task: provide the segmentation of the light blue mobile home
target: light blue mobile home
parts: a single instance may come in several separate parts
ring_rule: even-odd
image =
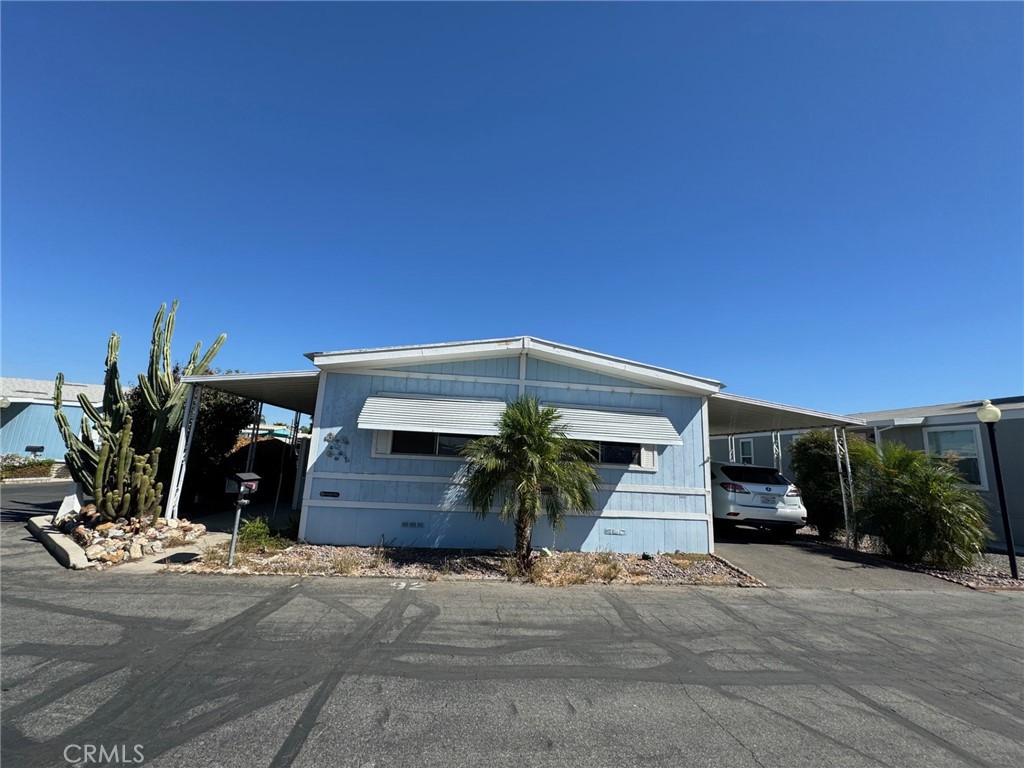
[[[710,477],[711,436],[862,422],[722,393],[720,382],[527,336],[505,339],[308,354],[316,368],[304,371],[186,377],[195,390],[211,387],[313,415],[313,428],[304,470],[299,537],[314,543],[459,548],[512,547],[513,529],[493,515],[480,520],[467,503],[461,478],[465,465],[458,452],[467,439],[496,432],[496,423],[507,403],[526,394],[558,409],[568,436],[599,444],[601,484],[595,511],[569,517],[563,530],[554,531],[544,522],[534,529],[533,544],[565,550],[607,550],[632,553],[676,551],[713,552]],[[191,429],[183,429],[165,514],[175,517],[187,462]],[[191,423],[199,397],[193,396],[186,410],[185,424]]]
[[[321,371],[300,535],[313,543],[390,544],[406,546],[487,548],[513,545],[513,530],[494,516],[480,520],[467,505],[458,479],[463,464],[457,449],[470,436],[494,433],[494,424],[505,403],[526,393],[560,409],[569,436],[599,442],[602,454],[598,469],[603,481],[594,514],[571,516],[562,531],[554,531],[545,523],[535,529],[533,545],[579,550],[708,552],[710,543],[705,446],[707,442],[707,396],[721,387],[716,382],[525,337],[504,340],[311,355]]]

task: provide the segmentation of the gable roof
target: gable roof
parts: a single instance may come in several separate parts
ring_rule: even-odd
[[[321,370],[342,372],[349,369],[413,365],[523,355],[659,387],[696,395],[707,395],[717,393],[724,386],[716,380],[700,377],[529,336],[461,342],[306,353],[307,357]]]
[[[0,396],[8,398],[11,402],[20,403],[38,403],[53,404],[54,380],[40,380],[4,377],[0,379]],[[102,404],[104,389],[104,385],[65,382],[62,391],[64,404],[73,405],[77,402],[79,393],[84,393],[91,404]]]

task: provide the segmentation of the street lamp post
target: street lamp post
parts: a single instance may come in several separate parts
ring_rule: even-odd
[[[1014,579],[1019,578],[1015,552],[1008,510],[1006,502],[995,434],[995,424],[1001,419],[1001,411],[988,400],[984,400],[981,406],[977,409],[976,414],[979,420],[986,425],[989,437],[997,488],[998,499],[1004,528],[1004,537],[1010,562],[1011,574]]]

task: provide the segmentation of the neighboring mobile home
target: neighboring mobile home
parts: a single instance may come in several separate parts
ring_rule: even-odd
[[[505,339],[308,354],[316,371],[188,377],[195,387],[213,387],[314,415],[301,510],[300,537],[315,543],[472,548],[511,547],[514,536],[512,526],[498,521],[496,513],[478,520],[462,494],[460,448],[469,438],[496,433],[496,422],[507,402],[526,394],[560,410],[568,435],[599,444],[601,485],[594,514],[568,517],[564,530],[555,532],[544,522],[535,528],[533,545],[579,550],[711,552],[712,548],[709,464],[711,435],[738,427],[750,430],[860,424],[858,420],[722,394],[720,382],[526,336]],[[166,514],[175,516],[189,432],[184,429]],[[195,409],[190,400],[188,424]]]
[[[31,455],[35,453],[36,457],[64,461],[65,447],[56,422],[53,400],[54,381],[12,378],[0,378],[0,404],[5,404],[0,410],[0,454]],[[73,430],[79,427],[84,411],[78,403],[78,394],[85,394],[91,404],[102,407],[104,387],[100,385],[65,383],[63,387],[63,409]],[[32,451],[35,447],[43,450]]]
[[[1005,537],[998,501],[994,464],[987,429],[978,419],[976,413],[983,401],[965,402],[854,414],[854,418],[863,419],[866,426],[847,431],[859,431],[872,442],[895,441],[935,456],[953,454],[958,457],[958,466],[970,486],[983,496],[991,514],[989,525],[994,535],[994,548],[1005,550]],[[1015,551],[1024,551],[1024,473],[1020,472],[1024,464],[1024,395],[991,400],[1003,413],[995,429],[997,446]]]

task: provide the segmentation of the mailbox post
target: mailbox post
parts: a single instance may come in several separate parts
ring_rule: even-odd
[[[247,497],[256,492],[261,478],[254,473],[242,472],[233,475],[226,480],[225,494],[237,494],[235,513],[235,518],[229,552],[228,567],[232,567],[236,548],[240,521],[240,515],[242,508],[250,503]]]

